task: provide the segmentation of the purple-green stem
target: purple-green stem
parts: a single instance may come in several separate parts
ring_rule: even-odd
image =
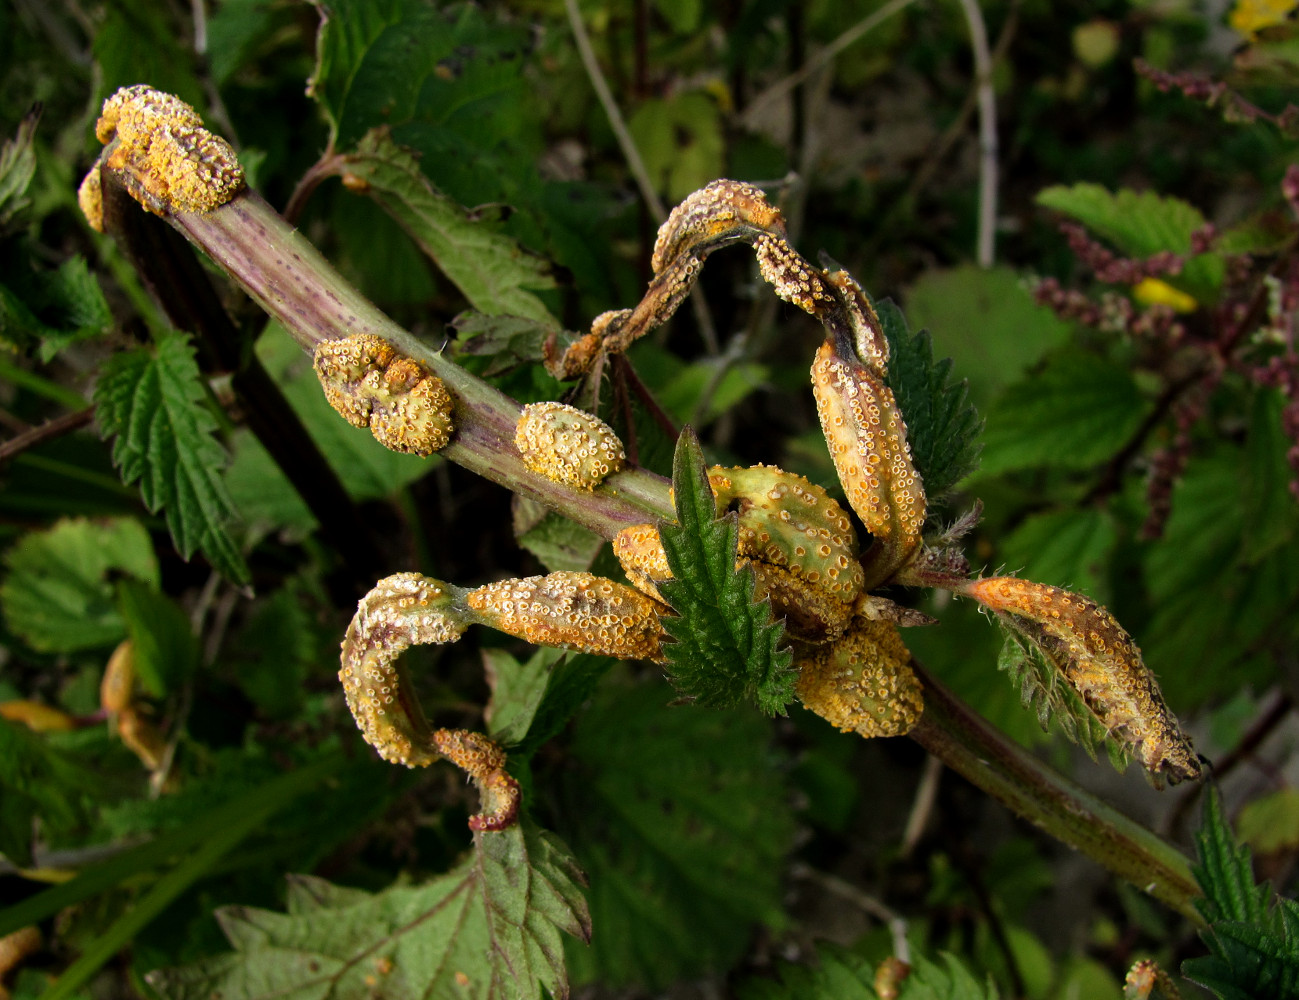
[[[593,492],[572,489],[528,471],[512,441],[520,405],[433,350],[393,322],[349,284],[310,243],[254,192],[248,191],[209,214],[176,213],[168,221],[227,272],[310,353],[320,340],[370,332],[426,365],[445,382],[456,400],[456,429],[453,442],[439,454],[515,492],[545,504],[607,538],[629,525],[672,516],[668,480],[637,467],[618,473]],[[1021,816],[1196,921],[1192,900],[1199,894],[1186,857],[1155,834],[1107,806],[994,729],[931,678],[925,677],[926,711],[912,736],[928,751]]]

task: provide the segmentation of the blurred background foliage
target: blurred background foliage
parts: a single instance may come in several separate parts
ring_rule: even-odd
[[[95,996],[145,990],[140,973],[224,951],[212,908],[231,903],[281,907],[285,871],[310,872],[370,890],[448,870],[466,846],[470,799],[455,772],[397,773],[361,747],[335,682],[337,645],[356,598],[381,574],[412,569],[467,585],[567,564],[613,569],[607,550],[450,464],[394,455],[338,422],[322,403],[306,359],[245,300],[227,297],[242,333],[308,428],[365,524],[366,565],[347,559],[242,420],[220,368],[200,354],[233,517],[226,528],[248,566],[251,588],[226,581],[201,557],[182,560],[162,518],[121,482],[87,409],[96,374],[111,355],[139,346],[160,319],[115,243],[90,231],[76,209],[75,186],[98,152],[92,127],[105,96],[140,81],[182,96],[237,147],[252,184],[276,207],[294,201],[304,233],[393,318],[526,402],[566,392],[540,368],[538,322],[576,330],[643,294],[656,227],[582,61],[560,0],[497,3],[85,0],[0,5],[0,419],[15,440],[0,464],[0,854],[0,893],[13,904],[110,855],[120,863],[98,892],[62,907],[9,987],[26,997],[117,928]],[[1222,781],[1228,805],[1266,873],[1289,884],[1299,843],[1293,702],[1299,615],[1296,151],[1299,28],[1286,1],[983,2],[997,118],[995,260],[978,262],[980,119],[968,8],[951,1],[636,0],[618,5],[583,1],[579,13],[659,199],[669,206],[717,176],[759,182],[786,213],[792,242],[808,256],[822,249],[930,334],[986,420],[982,470],[963,481],[940,513],[952,518],[980,498],[986,512],[968,547],[971,563],[1081,590],[1109,605],[1133,635]],[[591,675],[591,702],[530,760],[533,815],[567,840],[590,876],[594,942],[571,950],[581,996],[720,996],[825,938],[875,959],[890,949],[878,903],[902,915],[920,951],[949,950],[1012,997],[1116,997],[1130,960],[1150,954],[1171,965],[1200,947],[1180,920],[1024,827],[954,777],[936,781],[912,743],[860,744],[800,711],[778,722],[676,709],[656,672],[624,667]],[[837,490],[807,387],[814,326],[758,282],[750,256],[719,253],[701,278],[708,321],[689,309],[635,349],[605,408],[644,464],[666,474],[673,441],[639,390],[675,424],[693,422],[717,462],[775,463]],[[997,665],[1001,636],[967,604],[925,599],[941,626],[907,633],[916,656],[994,723],[1185,845],[1196,791],[1154,792],[1051,743]],[[382,125],[460,220],[522,247],[513,311],[475,300],[360,183],[337,183],[318,166],[352,151]],[[478,727],[488,695],[477,647],[411,654],[427,708],[440,723]],[[281,772],[311,763],[318,783],[279,792],[270,814],[166,898],[151,894],[172,862],[241,815]],[[141,689],[118,706],[100,701],[105,665],[129,641]],[[120,921],[146,898],[154,918],[129,928]],[[527,311],[531,325],[464,314]],[[341,31],[317,42],[323,6]],[[1118,263],[1176,257],[1144,271]]]

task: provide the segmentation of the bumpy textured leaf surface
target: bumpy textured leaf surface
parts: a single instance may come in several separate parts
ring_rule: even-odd
[[[94,393],[97,419],[106,434],[114,435],[113,459],[125,484],[139,482],[142,498],[151,512],[162,510],[178,550],[185,559],[200,549],[225,577],[243,584],[249,580],[248,570],[225,525],[236,515],[220,474],[226,463],[226,453],[211,435],[217,424],[205,408],[200,373],[184,334],[169,332],[160,337],[155,350],[143,349],[117,354],[104,365]]]
[[[1201,934],[1211,954],[1182,963],[1183,974],[1225,1000],[1282,1000],[1299,994],[1299,906],[1292,900],[1279,900],[1275,908],[1269,908],[1273,895],[1270,885],[1254,883],[1249,847],[1238,845],[1227,826],[1216,790],[1210,789],[1205,799],[1204,821],[1197,835],[1197,865],[1192,870],[1205,895],[1196,905],[1211,926]]]
[[[513,315],[531,319],[549,328],[559,325],[531,290],[554,287],[554,280],[545,261],[525,251],[514,239],[495,230],[489,217],[466,210],[437,190],[423,173],[413,154],[395,144],[386,129],[374,129],[362,137],[354,152],[347,154],[348,172],[368,184],[368,193],[395,219],[447,277],[456,285],[476,310],[489,315]]]
[[[1275,662],[1268,650],[1290,648],[1299,634],[1299,622],[1290,606],[1291,596],[1299,591],[1299,566],[1286,545],[1273,549],[1256,562],[1245,559],[1245,531],[1241,513],[1250,481],[1248,458],[1235,449],[1224,447],[1211,454],[1192,460],[1173,492],[1172,512],[1159,545],[1151,546],[1143,565],[1154,614],[1138,639],[1176,712],[1195,706],[1211,695],[1235,693],[1244,685],[1275,677]]]
[[[225,1000],[383,997],[387,1000],[458,998],[469,1000],[541,1000],[545,993],[560,999],[570,994],[563,959],[562,934],[588,939],[591,925],[581,889],[582,873],[558,838],[526,823],[503,832],[480,834],[470,855],[458,868],[422,886],[395,886],[375,895],[311,879],[295,881],[286,914],[240,907],[219,910],[219,919],[236,952],[187,967],[155,973],[150,982],[172,1000],[208,1000],[218,994]]]
[[[1054,359],[1043,372],[1006,389],[989,412],[981,464],[983,472],[992,473],[1039,466],[1089,470],[1113,455],[1131,437],[1149,409],[1129,371],[1095,355],[1072,352]]]
[[[62,653],[111,645],[126,637],[126,628],[109,576],[117,572],[157,588],[160,573],[148,534],[140,523],[127,517],[98,521],[65,518],[46,531],[29,533],[4,555],[8,574],[0,590],[0,601],[8,627],[34,649],[44,652]]]
[[[934,505],[963,478],[978,468],[981,446],[978,439],[984,425],[969,399],[967,382],[952,380],[950,358],[934,362],[932,342],[928,331],[911,332],[902,311],[889,299],[875,304],[890,347],[888,381],[903,415],[914,464],[921,475],[929,504]]]
[[[770,727],[759,715],[745,709],[714,711],[665,705],[672,692],[664,683],[632,684],[607,684],[575,726],[570,760],[560,775],[568,834],[590,877],[593,936],[590,948],[569,948],[576,981],[597,978],[607,984],[641,983],[660,989],[681,978],[726,969],[746,951],[756,924],[780,927],[783,861],[795,827],[781,763],[770,748]]]
[[[1071,216],[1127,256],[1145,258],[1163,251],[1185,254],[1190,253],[1192,233],[1206,223],[1198,209],[1177,198],[1161,196],[1151,191],[1141,192],[1123,189],[1114,194],[1098,184],[1081,183],[1068,187],[1058,186],[1045,189],[1037,195],[1037,203]],[[1222,284],[1225,263],[1218,254],[1201,254],[1189,259],[1180,275],[1166,279],[1202,301],[1210,300]]]
[[[741,990],[741,1000],[875,1000],[878,995],[874,988],[875,964],[862,956],[832,945],[824,945],[818,949],[816,967],[786,965],[781,968],[780,983],[752,981]],[[990,982],[983,985],[952,955],[943,953],[941,963],[913,954],[911,972],[903,982],[898,995],[900,1000],[997,1000],[998,994]]]
[[[660,591],[679,616],[663,618],[663,628],[675,641],[664,646],[671,678],[680,695],[703,706],[722,707],[752,699],[766,714],[783,714],[785,706],[794,700],[792,654],[785,645],[783,623],[773,623],[769,602],[754,602],[752,570],[735,570],[738,524],[734,513],[717,519],[715,501],[697,437],[688,428],[679,438],[674,460],[673,485],[678,524],[661,527],[662,542],[674,579],[660,584]]]

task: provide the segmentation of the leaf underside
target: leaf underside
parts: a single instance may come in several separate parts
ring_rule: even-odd
[[[145,504],[151,512],[163,511],[176,548],[185,559],[199,549],[226,578],[244,585],[251,579],[243,557],[224,526],[236,516],[220,473],[226,464],[226,452],[211,435],[217,424],[205,407],[201,377],[185,335],[170,330],[159,338],[155,350],[141,349],[118,354],[105,363],[94,394],[96,415],[105,434],[114,435],[113,459],[125,484],[138,483]]]
[[[303,1000],[307,998],[417,1000],[454,996],[468,1000],[541,1000],[544,995],[565,999],[570,993],[563,961],[562,933],[586,940],[590,935],[589,915],[581,889],[584,877],[565,846],[553,835],[525,822],[506,831],[478,835],[473,853],[457,868],[421,886],[395,886],[376,894],[337,886],[309,876],[291,880],[286,914],[238,906],[219,911],[219,919],[236,952],[189,966],[152,973],[150,983],[172,1000],[208,1000],[217,994],[225,1000]]]
[[[784,714],[785,706],[795,699],[791,651],[784,644],[784,622],[773,622],[769,601],[753,601],[753,570],[735,568],[739,524],[734,512],[718,519],[701,447],[688,427],[680,436],[674,458],[673,486],[678,524],[661,527],[661,537],[673,579],[659,585],[661,593],[680,617],[664,617],[663,628],[676,642],[664,644],[670,678],[682,697],[708,707],[726,707],[751,698],[768,715]]]
[[[1053,722],[1067,739],[1081,746],[1094,761],[1099,749],[1103,748],[1114,767],[1120,771],[1125,770],[1131,758],[1130,748],[1117,740],[1109,738],[1105,727],[1065,678],[1062,664],[1056,663],[1053,657],[1020,629],[1014,615],[997,616],[1006,633],[1003,647],[998,659],[998,669],[1006,672],[1019,685],[1022,705],[1034,713],[1045,732]]]

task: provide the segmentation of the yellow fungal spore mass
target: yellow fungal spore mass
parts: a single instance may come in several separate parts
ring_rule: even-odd
[[[610,426],[591,414],[571,406],[553,402],[539,402],[525,406],[516,424],[515,445],[529,469],[551,480],[581,489],[592,490],[609,475],[622,469],[626,460],[622,443]]]
[[[415,573],[399,573],[381,580],[360,602],[342,644],[340,678],[348,706],[365,738],[385,760],[410,766],[426,766],[439,757],[427,722],[399,658],[411,645],[455,642],[463,633],[468,623],[454,611],[454,595],[446,585]]]
[[[399,355],[389,343],[373,335],[363,334],[317,343],[314,354],[314,367],[329,405],[355,427],[368,427],[377,440],[390,450],[426,456],[445,448],[453,431],[453,401],[443,382],[415,360]]]
[[[878,573],[885,580],[918,549],[927,508],[923,484],[914,467],[903,420],[892,393],[880,374],[853,358],[841,357],[833,339],[827,339],[818,351],[811,372],[818,414],[835,467],[850,504],[873,537],[884,546],[886,556]]]
[[[555,572],[548,575],[501,581],[467,592],[466,603],[484,624],[539,645],[554,646],[625,659],[645,659],[663,663],[661,646],[662,634],[657,617],[667,609],[633,589],[586,572]]]
[[[1200,777],[1200,764],[1191,744],[1164,701],[1154,676],[1144,663],[1139,648],[1107,609],[1077,593],[1012,577],[995,577],[972,581],[960,590],[999,614],[1014,616],[1029,626],[1023,630],[1061,666],[1066,679],[1112,736],[1136,748],[1147,771],[1155,778],[1176,782]]]
[[[854,602],[862,592],[864,576],[858,557],[857,539],[846,512],[820,487],[802,477],[771,466],[725,468],[717,466],[708,470],[718,516],[732,510],[738,514],[737,568],[751,565],[755,574],[755,599],[771,598],[774,616],[784,619],[790,634],[806,642],[825,642],[841,634],[852,616]],[[656,584],[671,577],[658,530],[651,523],[627,527],[613,539],[614,551],[633,585],[651,596],[661,600]]]
[[[106,100],[95,130],[101,143],[117,142],[105,162],[109,168],[121,171],[128,190],[148,209],[158,214],[181,212],[207,213],[232,200],[245,186],[244,174],[233,149],[225,140],[206,129],[194,108],[176,97],[140,84],[122,88]],[[83,210],[94,195],[88,191],[82,198]]]
[[[920,684],[909,664],[910,656],[893,623],[860,620],[837,642],[814,649],[802,662],[796,692],[805,706],[843,731],[854,731],[865,738],[904,735],[915,725],[924,709]]]

